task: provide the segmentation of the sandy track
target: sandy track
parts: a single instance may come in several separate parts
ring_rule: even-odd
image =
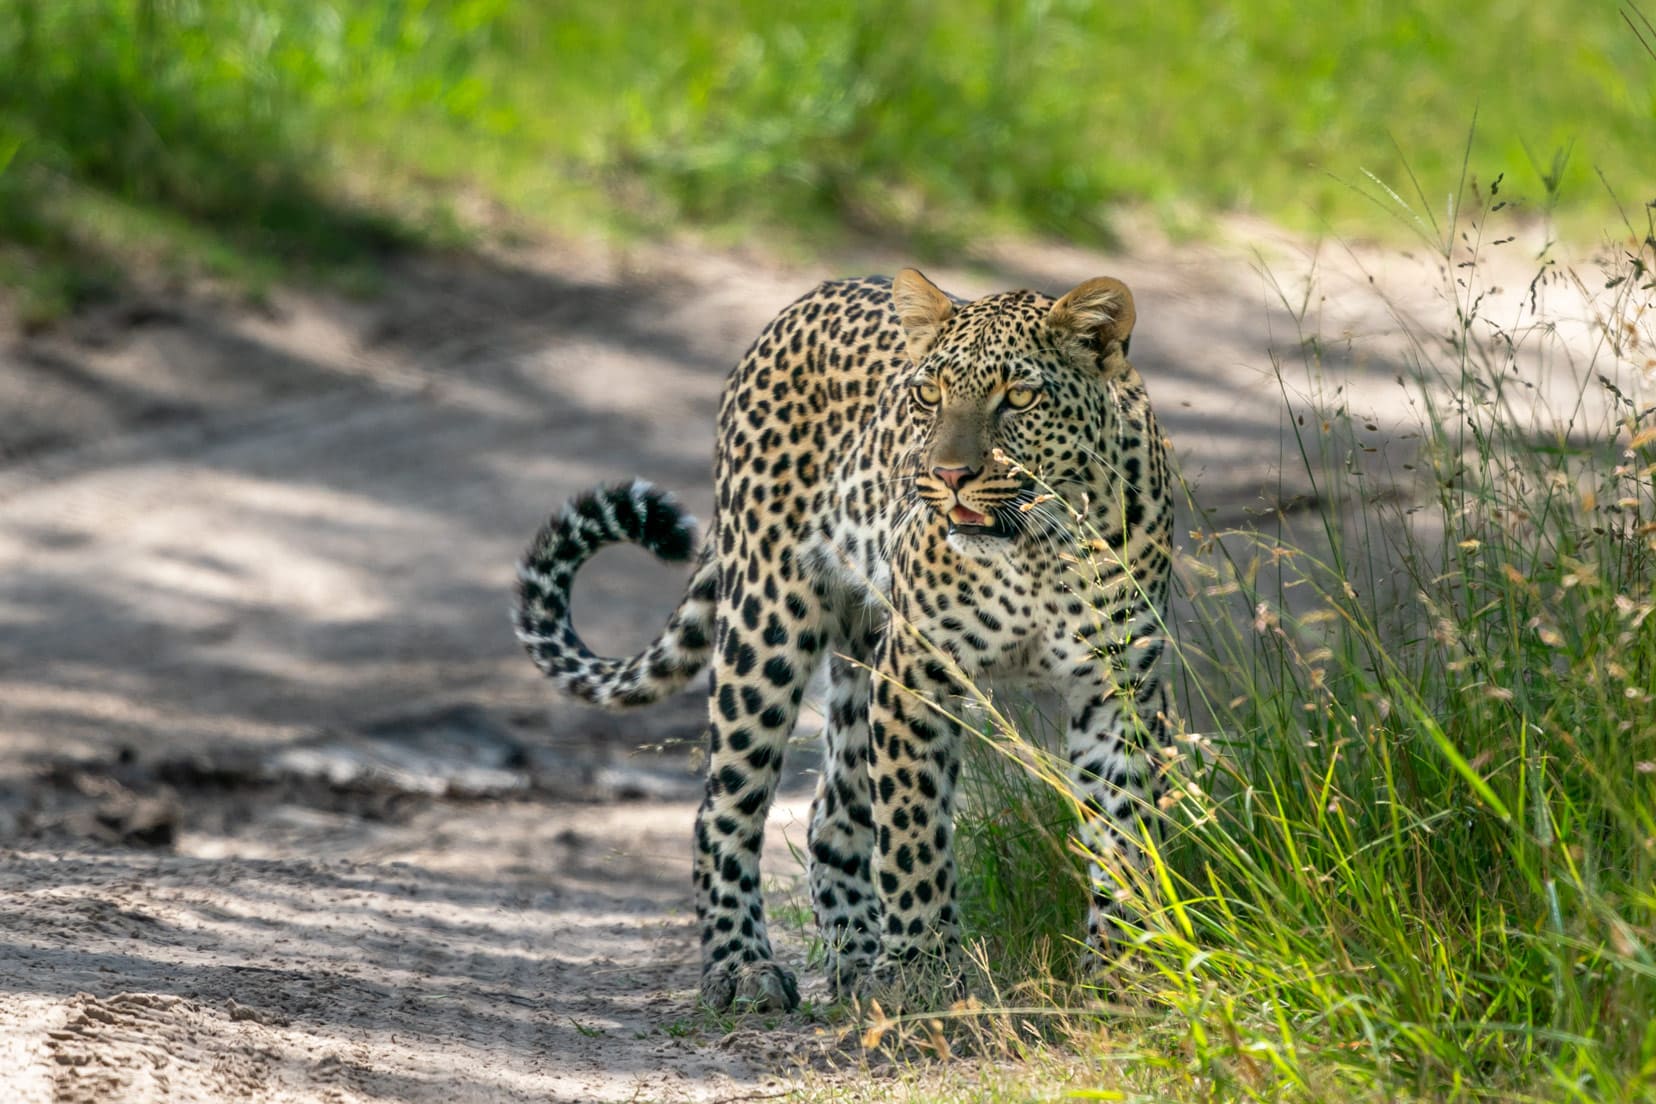
[[[27,850],[7,853],[0,880],[10,936],[0,974],[9,1079],[8,1099],[67,1101],[366,1100],[453,1101],[494,1100],[721,1099],[777,1083],[759,1051],[720,1045],[722,1033],[690,1016],[695,974],[683,887],[685,804],[549,809],[542,805],[490,803],[474,807],[428,806],[403,824],[370,832],[356,831],[345,817],[308,858],[287,842],[233,844],[184,836],[176,854]]]
[[[0,1098],[19,1101],[734,1100],[774,1095],[801,1056],[833,1051],[807,1016],[725,1032],[694,1012],[695,946],[687,882],[699,705],[693,692],[645,714],[615,719],[552,700],[512,642],[505,617],[513,558],[549,507],[583,485],[642,473],[706,514],[713,410],[724,373],[766,318],[822,276],[681,249],[626,255],[574,249],[533,255],[430,258],[400,265],[371,305],[287,293],[264,312],[160,293],[91,313],[55,333],[0,342],[0,752]],[[1296,347],[1295,325],[1245,257],[1211,250],[1115,257],[1025,247],[1000,251],[989,273],[933,272],[963,293],[1024,284],[1057,290],[1104,271],[1127,278],[1140,302],[1135,352],[1169,431],[1221,519],[1309,489],[1278,475],[1286,414],[1265,350]],[[576,613],[590,640],[615,651],[641,643],[661,622],[683,580],[635,554],[606,554],[582,576]],[[1383,338],[1327,362],[1355,402],[1395,426],[1406,412],[1393,380],[1400,344]],[[1325,334],[1385,334],[1389,311],[1350,265],[1332,269],[1318,314]],[[1400,297],[1430,310],[1418,267],[1389,277]],[[891,271],[902,258],[867,256],[837,264],[838,271]],[[783,883],[795,869],[775,835],[766,860]],[[783,954],[804,955],[798,928],[782,922]],[[1290,284],[1308,259],[1289,250],[1283,262]],[[797,802],[777,822],[799,839]]]

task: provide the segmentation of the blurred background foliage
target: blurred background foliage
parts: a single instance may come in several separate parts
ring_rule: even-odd
[[[1656,101],[1650,59],[1615,2],[1538,4],[1523,0],[1329,0],[1312,10],[1290,0],[1099,5],[1079,0],[706,0],[693,4],[648,0],[0,0],[0,280],[21,285],[41,310],[61,309],[116,282],[125,267],[147,261],[230,274],[254,286],[303,271],[349,285],[369,278],[385,250],[497,228],[656,234],[687,223],[734,236],[759,228],[809,250],[866,231],[937,249],[984,232],[1035,232],[1106,245],[1120,204],[1148,207],[1174,232],[1199,232],[1213,212],[1253,211],[1302,230],[1390,234],[1368,172],[1410,198],[1440,205],[1468,166],[1553,206],[1566,231],[1595,232],[1655,196],[1648,170]]]

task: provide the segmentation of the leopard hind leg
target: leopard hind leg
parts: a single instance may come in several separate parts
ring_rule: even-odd
[[[871,882],[870,861],[875,840],[868,769],[871,678],[869,664],[878,640],[879,622],[865,603],[848,597],[838,615],[830,642],[828,716],[824,732],[823,763],[811,809],[808,833],[809,877],[814,914],[825,949],[825,964],[831,992],[835,997],[853,990],[870,968],[879,948],[879,902]]]

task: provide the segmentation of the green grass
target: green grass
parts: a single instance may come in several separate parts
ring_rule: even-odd
[[[1370,173],[1411,196],[1403,149],[1428,197],[1454,191],[1467,130],[1479,118],[1471,163],[1531,194],[1556,196],[1565,227],[1596,233],[1613,205],[1598,173],[1629,208],[1649,198],[1646,153],[1656,127],[1656,86],[1647,55],[1615,4],[1333,2],[1311,16],[1284,0],[1218,6],[1186,0],[1156,5],[838,0],[628,5],[581,0],[546,5],[471,0],[0,0],[0,151],[12,160],[0,179],[0,276],[26,287],[46,315],[117,285],[136,264],[226,275],[245,284],[334,275],[358,285],[397,247],[454,240],[463,228],[665,234],[686,223],[809,249],[856,231],[949,251],[985,231],[1034,231],[1082,242],[1107,242],[1118,204],[1148,205],[1175,228],[1199,226],[1213,211],[1252,210],[1298,227],[1389,234],[1390,219],[1352,185]]]
[[[354,116],[390,110],[413,128],[443,125],[445,106],[435,92],[464,78],[481,53],[457,4],[440,22],[420,5],[364,5],[360,12],[320,2],[233,4],[127,0],[0,1],[0,149],[11,153],[0,179],[0,275],[24,290],[26,312],[48,317],[117,287],[133,267],[157,267],[176,275],[214,274],[255,290],[280,279],[322,276],[341,286],[361,284],[384,256],[407,245],[443,240],[437,195],[400,205],[391,186],[356,186],[374,151],[351,152],[340,124]]]
[[[1592,277],[1604,325],[1589,363],[1570,357],[1542,297],[1519,318],[1484,317],[1479,243],[1500,237],[1488,195],[1481,211],[1457,213],[1435,245],[1462,319],[1452,335],[1414,330],[1413,383],[1423,401],[1417,487],[1400,502],[1350,463],[1376,435],[1333,402],[1305,417],[1300,457],[1324,504],[1307,522],[1236,532],[1193,531],[1178,568],[1193,613],[1178,633],[1186,717],[1202,719],[1178,737],[1164,841],[1138,891],[1148,921],[1136,955],[1095,991],[1077,990],[1045,951],[1076,931],[1081,895],[1062,856],[1063,817],[1037,744],[1002,726],[959,821],[964,910],[999,1000],[1037,993],[1055,1010],[1043,1030],[993,1029],[995,1007],[975,1015],[1030,1063],[1014,1089],[984,1090],[981,1099],[1044,1099],[1091,1085],[1128,1099],[1430,1101],[1631,1101],[1656,1099],[1656,407],[1635,405],[1614,383],[1656,358],[1656,232],[1647,224],[1627,236],[1644,242]],[[1581,395],[1538,422],[1531,415],[1533,371],[1580,380]],[[1304,364],[1278,364],[1284,380],[1322,376],[1314,332],[1291,345]],[[890,1100],[946,1099],[921,1063]],[[924,1017],[885,1029],[886,1038],[925,1045]],[[1038,887],[1017,897],[1002,886],[1033,874]]]

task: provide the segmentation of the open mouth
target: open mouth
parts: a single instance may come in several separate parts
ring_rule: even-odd
[[[948,514],[951,532],[966,535],[977,535],[1003,537],[1007,534],[992,517],[970,509],[962,505],[956,505]]]

